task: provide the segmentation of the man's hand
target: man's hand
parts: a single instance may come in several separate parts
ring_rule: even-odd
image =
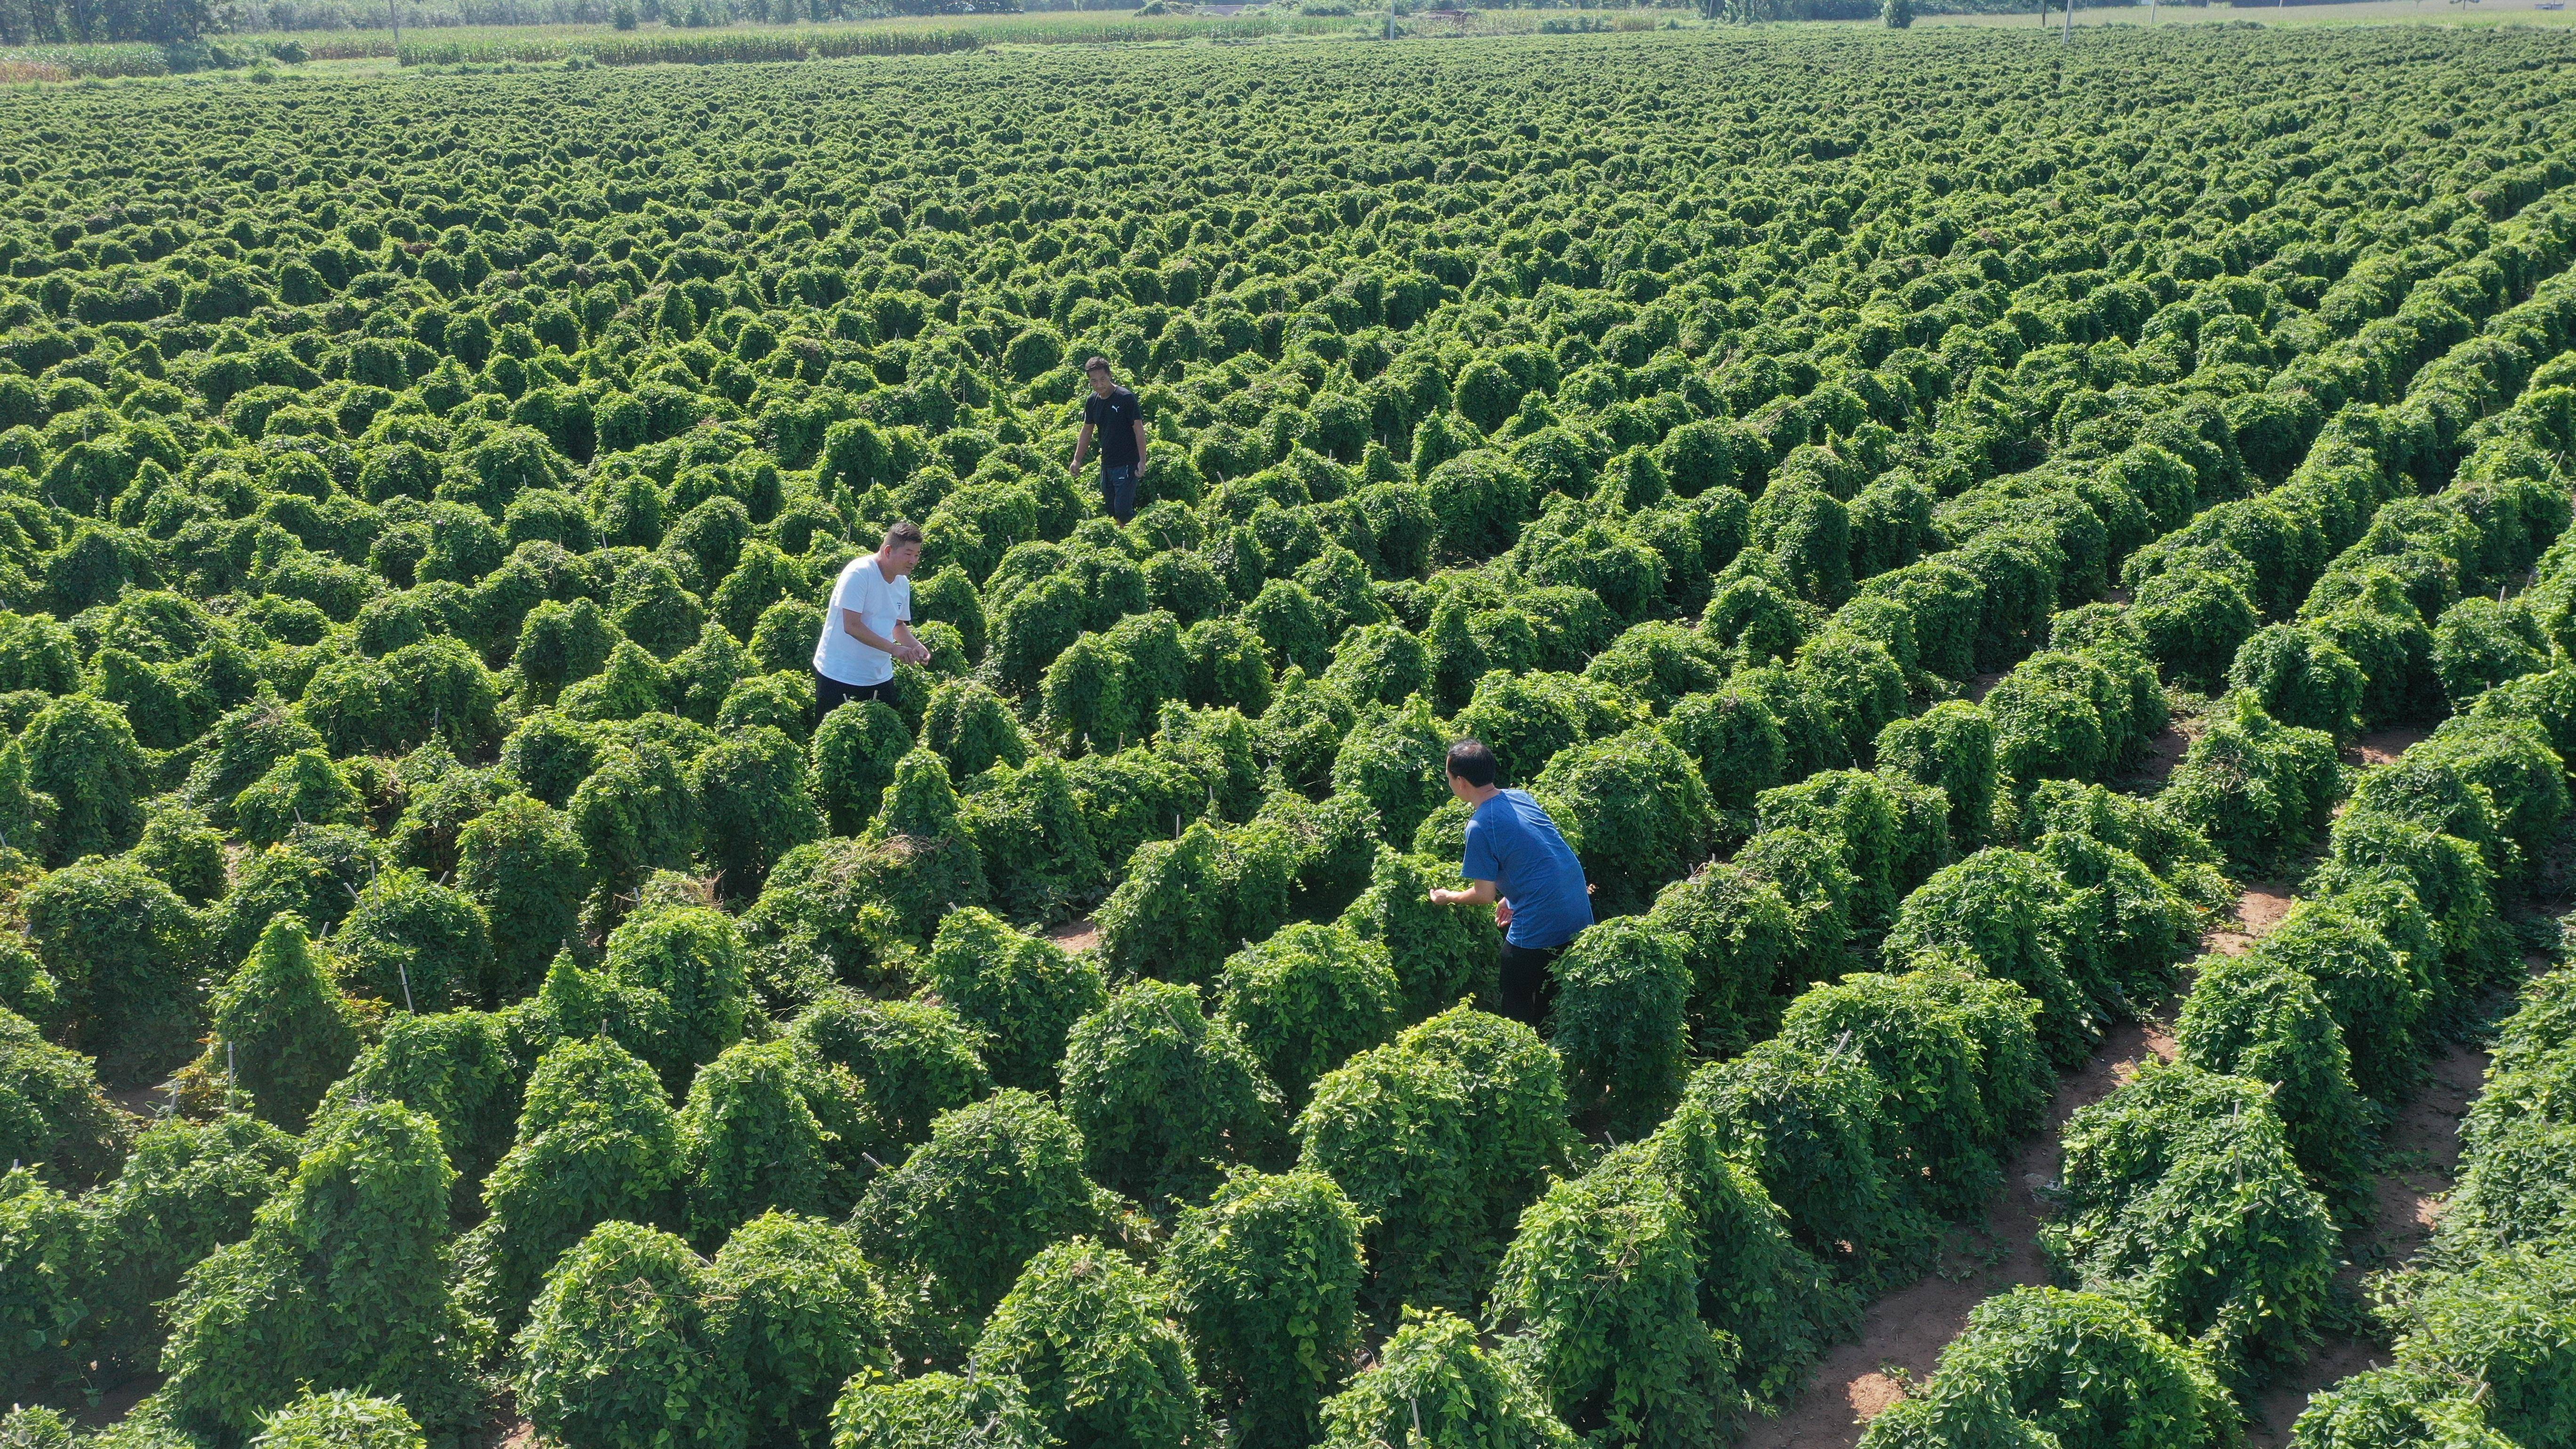
[[[903,642],[900,646],[900,656],[908,662],[916,664],[927,664],[931,658],[931,651],[924,645],[915,640]]]
[[[1467,889],[1457,890],[1434,888],[1427,893],[1431,903],[1444,906],[1473,905],[1495,900],[1494,883],[1485,881],[1471,881]]]
[[[1494,912],[1495,921],[1498,928],[1508,929],[1514,918],[1513,908],[1508,900],[1498,900],[1495,905]]]
[[[1068,462],[1068,475],[1079,478],[1081,469],[1081,462],[1078,458]]]

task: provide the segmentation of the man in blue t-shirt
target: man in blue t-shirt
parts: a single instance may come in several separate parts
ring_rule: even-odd
[[[1429,899],[1441,905],[1494,903],[1496,923],[1506,930],[1500,961],[1501,1014],[1538,1027],[1555,986],[1549,969],[1562,948],[1593,922],[1588,886],[1580,862],[1546,811],[1524,790],[1499,788],[1495,756],[1483,742],[1468,738],[1452,745],[1447,754],[1448,785],[1456,797],[1474,808],[1466,833],[1462,875],[1471,882],[1468,890],[1432,889]]]

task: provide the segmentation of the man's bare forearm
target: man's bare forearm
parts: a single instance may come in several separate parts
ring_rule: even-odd
[[[868,647],[889,654],[900,654],[903,646],[892,640],[880,636],[865,626],[859,614],[849,610],[842,610],[842,622],[844,631]],[[898,624],[898,634],[904,633],[904,626]]]

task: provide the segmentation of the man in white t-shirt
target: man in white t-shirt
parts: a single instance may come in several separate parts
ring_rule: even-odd
[[[844,702],[891,699],[895,662],[926,663],[931,652],[912,635],[909,573],[919,564],[924,537],[915,523],[898,522],[888,529],[878,550],[849,562],[836,581],[813,659],[819,718]]]

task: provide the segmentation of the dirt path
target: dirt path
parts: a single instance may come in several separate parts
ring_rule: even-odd
[[[2147,755],[2128,780],[2122,782],[2122,788],[2133,788],[2145,792],[2162,786],[2185,757],[2193,737],[2178,725],[2169,725],[2149,740]]]
[[[118,1424],[141,1402],[159,1389],[166,1377],[158,1372],[142,1372],[132,1375],[100,1393],[96,1403],[67,1411],[75,1426],[84,1431],[100,1430]]]
[[[2444,1197],[2454,1184],[2460,1152],[2459,1125],[2483,1086],[2488,1054],[2477,1047],[2454,1043],[2435,1054],[2426,1083],[2387,1125],[2373,1182],[2375,1204],[2372,1224],[2364,1236],[2349,1243],[2339,1282],[2346,1290],[2357,1289],[2368,1272],[2404,1265],[2428,1243]],[[2337,1333],[2326,1338],[2307,1359],[2257,1398],[2246,1441],[2254,1449],[2280,1449],[2314,1394],[2355,1373],[2386,1364],[2389,1355],[2378,1344]],[[2389,764],[2432,732],[2423,726],[2401,725],[2365,733],[2341,751],[2348,764],[2366,768]],[[2549,964],[2535,956],[2525,963],[2537,972]]]
[[[2049,1282],[2048,1264],[2035,1239],[2043,1214],[2037,1190],[2056,1179],[2061,1164],[2061,1129],[2075,1111],[2106,1096],[2150,1059],[2173,1059],[2172,1016],[2180,996],[2153,1020],[2114,1029],[2088,1061],[2060,1080],[2045,1129],[2027,1143],[2008,1168],[2006,1182],[1978,1225],[1950,1233],[1932,1273],[1875,1301],[1867,1310],[1858,1338],[1830,1349],[1815,1368],[1806,1390],[1775,1419],[1754,1421],[1738,1441],[1738,1449],[1850,1449],[1868,1421],[1932,1377],[1940,1353],[1964,1326],[1968,1315],[1982,1300],[2011,1288]],[[2235,923],[2204,934],[2203,950],[2239,954],[2279,922],[2290,903],[2288,882],[2261,882],[2244,891]]]
[[[2367,1273],[2403,1266],[2428,1244],[2445,1198],[2455,1184],[2461,1150],[2460,1126],[2484,1086],[2489,1054],[2477,1046],[2453,1043],[2435,1055],[2424,1087],[2398,1112],[2385,1130],[2380,1166],[2374,1177],[2374,1219],[2367,1236],[2351,1245],[2338,1281],[2355,1289]],[[2390,1357],[2379,1344],[2342,1335],[2330,1336],[2304,1364],[2260,1397],[2246,1440],[2256,1449],[2275,1449],[2288,1443],[2289,1431],[2313,1394],[2357,1372],[2386,1365]],[[2525,966],[2535,975],[2555,964],[2543,956],[2525,956]]]
[[[2410,746],[2429,737],[2430,729],[2416,725],[2398,725],[2364,733],[2340,752],[2347,763],[2367,767],[2391,763]]]
[[[2169,1055],[2170,1036],[2137,1024],[2117,1028],[2086,1063],[2060,1081],[2046,1130],[2030,1142],[2008,1167],[2006,1184],[1975,1227],[1949,1233],[1934,1272],[1873,1302],[1865,1316],[1859,1339],[1834,1347],[1818,1364],[1807,1390],[1776,1420],[1756,1421],[1739,1441],[1739,1449],[1837,1449],[1855,1444],[1866,1421],[1905,1396],[1906,1386],[1930,1380],[1940,1352],[1961,1330],[1970,1311],[1986,1298],[2014,1286],[2047,1283],[2048,1268],[2035,1240],[2042,1209],[2035,1191],[2056,1177],[2060,1163],[2059,1132],[2076,1109],[2099,1100],[2135,1072],[2150,1054]]]
[[[2453,1185],[2460,1153],[2459,1124],[2482,1088],[2488,1053],[2475,1047],[2455,1044],[2435,1057],[2427,1085],[2397,1114],[2385,1133],[2380,1170],[2374,1176],[2375,1218],[2366,1238],[2353,1245],[2338,1280],[2347,1288],[2357,1288],[2367,1272],[2403,1265],[2427,1244],[2443,1198]],[[2257,1449],[2274,1449],[2288,1443],[2291,1428],[2313,1394],[2353,1374],[2389,1362],[2385,1350],[2365,1340],[2333,1334],[2298,1368],[2258,1397],[2246,1441]]]
[[[2234,956],[2244,954],[2255,942],[2275,928],[2286,914],[2294,898],[2294,883],[2284,880],[2250,882],[2241,892],[2235,924],[2214,928],[2204,933],[2201,944],[2204,952]]]
[[[109,1100],[130,1116],[147,1125],[176,1104],[166,1082],[107,1093]]]

